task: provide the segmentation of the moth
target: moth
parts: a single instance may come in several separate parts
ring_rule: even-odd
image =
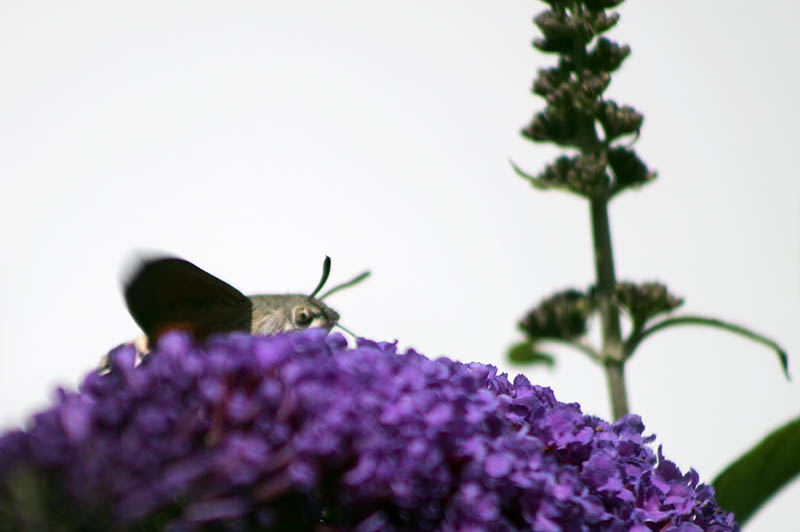
[[[317,296],[325,284],[330,273],[331,259],[326,255],[320,281],[310,295],[296,294],[262,295],[246,296],[236,288],[186,260],[175,257],[163,257],[141,261],[123,283],[123,294],[128,311],[145,334],[146,339],[137,340],[134,344],[140,352],[154,346],[158,338],[168,331],[177,329],[191,332],[196,340],[202,340],[213,334],[237,331],[268,335],[280,332],[319,327],[330,329],[338,324],[339,314],[322,301],[332,293],[360,282],[369,275],[368,271]]]

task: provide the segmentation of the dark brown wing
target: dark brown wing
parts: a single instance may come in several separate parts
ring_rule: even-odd
[[[131,315],[148,337],[151,347],[159,336],[169,330],[178,329],[191,331],[200,340],[213,333],[240,330],[250,332],[252,317],[252,303],[245,295],[230,285],[185,260],[177,258],[162,258],[142,262],[124,284],[124,295],[127,307]]]

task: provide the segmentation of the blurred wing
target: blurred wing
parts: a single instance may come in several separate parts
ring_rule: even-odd
[[[147,336],[151,347],[160,335],[170,330],[179,329],[190,331],[200,340],[214,333],[241,330],[250,332],[252,317],[252,303],[247,297],[235,288],[187,261],[177,258],[162,258],[143,262],[124,283],[124,295],[127,307],[131,315]]]

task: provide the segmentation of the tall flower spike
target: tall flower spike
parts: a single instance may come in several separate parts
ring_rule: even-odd
[[[521,132],[523,136],[535,142],[550,142],[580,151],[578,156],[562,156],[535,177],[515,166],[517,173],[539,188],[557,188],[589,198],[603,199],[612,197],[623,190],[648,183],[656,177],[630,148],[617,145],[624,139],[637,139],[643,122],[643,116],[630,106],[622,106],[603,96],[611,80],[610,74],[618,69],[630,53],[630,48],[600,35],[618,23],[619,15],[605,10],[622,2],[616,1],[597,1],[563,2],[548,2],[551,7],[533,18],[543,37],[534,40],[534,46],[541,51],[560,55],[557,67],[540,70],[531,91],[546,100],[546,105]],[[602,139],[596,132],[602,128]]]

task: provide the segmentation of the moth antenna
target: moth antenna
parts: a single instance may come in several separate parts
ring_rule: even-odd
[[[312,293],[308,296],[310,300],[320,291],[326,282],[329,276],[331,267],[331,261],[330,257],[326,255],[323,264],[323,270],[321,278],[318,284]]]
[[[338,323],[335,326],[341,329],[345,332],[350,335],[355,339],[359,338],[357,336],[357,335],[345,327]]]
[[[361,282],[371,275],[371,271],[365,271],[355,277],[349,281],[341,283],[337,285],[330,289],[317,299],[321,301],[330,295],[342,289],[350,287]]]

